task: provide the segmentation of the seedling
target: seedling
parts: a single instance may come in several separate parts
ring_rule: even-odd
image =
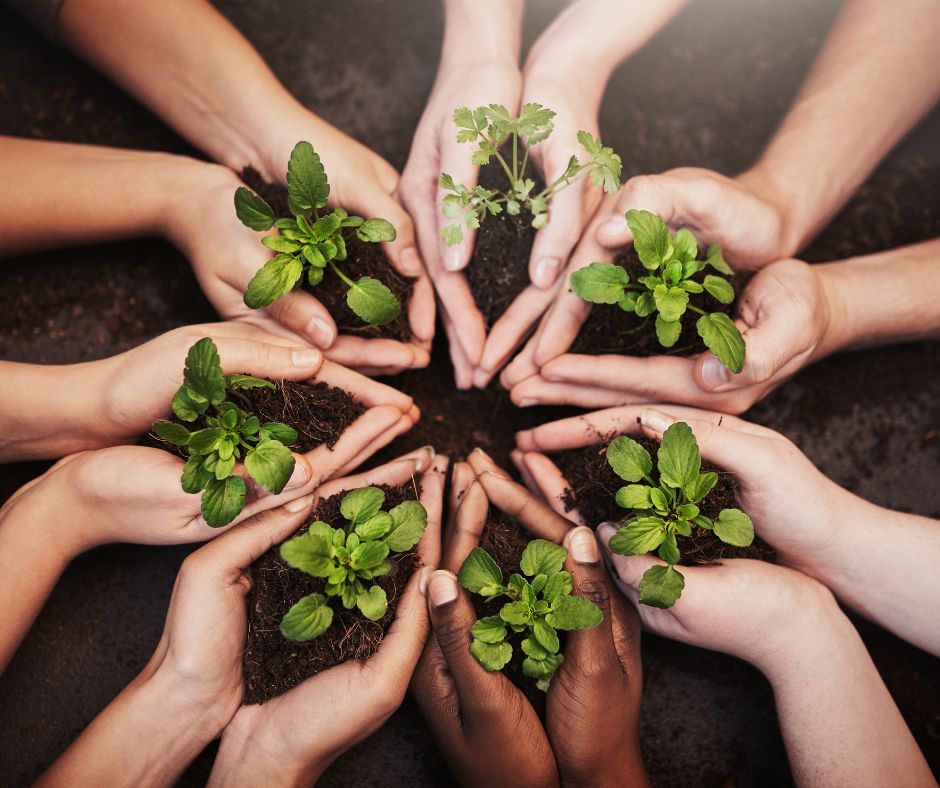
[[[645,210],[631,210],[626,215],[636,252],[648,275],[639,277],[633,284],[627,271],[619,265],[595,262],[574,272],[570,278],[570,288],[576,295],[594,304],[618,305],[624,311],[644,318],[656,314],[655,327],[657,337],[662,347],[671,348],[678,342],[682,327],[681,319],[687,310],[700,315],[696,323],[697,331],[707,348],[732,372],[741,373],[746,352],[744,341],[733,321],[723,312],[710,313],[689,302],[691,296],[707,292],[724,305],[732,303],[735,296],[733,286],[721,276],[707,274],[698,282],[695,277],[708,266],[727,276],[734,273],[723,257],[720,245],[709,246],[704,260],[698,260],[699,252],[697,240],[685,227],[673,235],[659,217]]]
[[[482,548],[474,548],[459,570],[458,579],[462,587],[485,598],[488,602],[503,596],[509,599],[497,615],[481,618],[472,627],[471,653],[486,670],[491,672],[503,669],[512,658],[513,648],[507,639],[510,632],[527,634],[520,644],[524,653],[523,674],[535,679],[540,690],[547,691],[551,678],[564,660],[557,631],[586,629],[597,625],[602,619],[601,611],[587,599],[571,595],[573,576],[562,568],[567,555],[567,549],[548,541],[537,538],[529,543],[522,554],[520,565],[522,574],[513,573],[504,586],[502,571],[492,557]]]
[[[701,458],[696,440],[689,426],[681,421],[666,429],[657,454],[658,483],[651,476],[653,464],[650,455],[644,447],[629,437],[619,436],[612,441],[606,452],[607,461],[616,474],[629,483],[616,492],[616,504],[630,512],[630,517],[608,543],[612,551],[622,555],[639,555],[655,551],[667,565],[653,566],[645,572],[639,585],[641,603],[654,607],[669,608],[678,600],[684,587],[684,576],[673,566],[681,559],[676,535],[691,536],[693,526],[711,531],[724,543],[737,547],[748,547],[754,539],[754,528],[749,516],[738,508],[723,509],[715,520],[701,514],[699,506],[718,482],[718,475],[712,471],[701,473]]]
[[[621,159],[610,147],[606,147],[587,131],[578,131],[577,140],[590,156],[584,162],[572,155],[565,171],[554,181],[539,192],[535,192],[535,181],[525,177],[531,147],[549,137],[554,128],[553,120],[555,112],[537,103],[524,104],[519,116],[512,116],[506,107],[496,104],[471,110],[466,107],[455,110],[453,118],[458,128],[457,141],[461,143],[477,143],[478,148],[472,155],[473,165],[487,165],[494,158],[510,181],[506,190],[491,190],[478,185],[472,188],[455,182],[449,174],[441,173],[439,186],[449,193],[443,197],[442,210],[446,218],[460,218],[469,229],[477,229],[487,214],[497,215],[505,209],[509,215],[519,215],[524,208],[532,215],[531,225],[538,229],[548,222],[547,208],[552,197],[582,177],[589,174],[595,186],[602,186],[607,193],[614,194],[620,188]],[[458,245],[463,239],[463,229],[460,222],[442,227],[442,235],[448,245]],[[511,162],[499,151],[511,136]],[[525,149],[520,162],[520,138],[525,139]]]
[[[387,220],[379,218],[366,219],[349,214],[341,207],[321,215],[328,202],[330,188],[326,173],[318,155],[309,142],[301,141],[293,148],[287,171],[290,217],[276,218],[273,209],[264,199],[245,187],[237,188],[234,198],[236,213],[242,223],[255,231],[279,230],[281,234],[264,236],[260,243],[278,254],[264,265],[250,281],[244,296],[245,305],[256,309],[268,306],[298,285],[305,270],[310,287],[321,284],[327,267],[349,287],[346,300],[350,309],[365,322],[377,325],[386,325],[400,315],[401,305],[388,287],[376,279],[364,275],[354,282],[336,263],[347,260],[346,234],[353,232],[360,241],[371,243],[396,240],[396,230]]]
[[[235,464],[244,454],[244,467],[251,478],[274,495],[281,492],[292,474],[295,460],[288,446],[297,441],[297,433],[293,428],[278,422],[261,423],[250,411],[250,403],[240,390],[261,387],[275,389],[271,381],[240,374],[223,375],[217,348],[211,338],[199,339],[189,350],[185,362],[184,381],[172,399],[172,412],[182,422],[190,424],[203,416],[203,426],[192,430],[180,423],[160,419],[152,425],[154,434],[166,442],[184,449],[189,454],[182,473],[182,490],[192,494],[202,491],[201,505],[202,513],[208,525],[218,527],[229,524],[242,511],[246,490],[245,481],[239,476],[232,474]],[[240,401],[244,408],[230,401],[229,397]]]
[[[391,567],[388,557],[391,552],[406,552],[416,545],[427,526],[427,513],[422,504],[414,500],[407,500],[386,512],[381,510],[385,500],[385,492],[376,486],[349,491],[342,500],[340,510],[347,523],[337,529],[321,521],[312,522],[307,532],[281,544],[280,555],[289,565],[313,577],[326,580],[325,593],[313,593],[301,599],[288,610],[280,624],[281,633],[288,639],[303,642],[319,637],[330,627],[334,614],[328,599],[338,598],[346,610],[356,607],[367,620],[378,621],[387,612],[387,595],[378,584],[366,585],[376,578],[388,574]]]

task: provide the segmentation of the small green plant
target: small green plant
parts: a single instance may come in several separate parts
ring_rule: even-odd
[[[658,483],[651,476],[653,464],[649,451],[627,436],[619,436],[610,443],[606,453],[608,463],[617,475],[629,484],[616,492],[616,504],[630,512],[629,518],[609,542],[611,550],[622,555],[640,555],[655,551],[667,565],[653,566],[645,572],[639,585],[641,604],[668,609],[678,600],[684,587],[684,576],[673,566],[681,559],[676,535],[691,536],[693,526],[712,531],[723,543],[744,548],[753,542],[754,530],[750,517],[738,508],[723,509],[715,520],[701,514],[699,506],[718,482],[718,475],[712,471],[701,473],[701,459],[697,442],[689,426],[683,422],[677,422],[666,429],[657,454]]]
[[[727,276],[734,273],[723,257],[720,245],[710,245],[704,260],[698,260],[699,252],[697,240],[685,227],[673,235],[659,216],[643,210],[631,210],[626,215],[636,252],[640,261],[649,274],[631,282],[628,272],[619,265],[595,262],[576,271],[570,276],[570,288],[578,297],[595,304],[617,305],[624,311],[643,318],[656,314],[655,329],[660,344],[667,348],[674,347],[682,330],[681,320],[687,309],[700,315],[696,323],[697,331],[707,348],[732,372],[740,373],[743,367],[745,352],[744,340],[733,321],[723,312],[709,313],[689,302],[691,297],[706,291],[723,304],[732,304],[735,294],[732,285],[724,277],[708,274],[699,282],[694,278],[708,266]]]
[[[487,214],[497,215],[505,209],[509,215],[519,215],[524,208],[532,215],[532,227],[539,228],[548,222],[547,208],[552,197],[578,179],[589,174],[594,184],[612,195],[620,188],[621,159],[610,147],[606,147],[588,132],[578,131],[577,140],[590,156],[584,163],[572,155],[564,173],[539,192],[535,192],[535,181],[525,176],[531,148],[549,137],[554,128],[553,120],[555,112],[537,103],[528,103],[523,106],[519,116],[513,116],[503,105],[493,104],[473,110],[466,107],[455,110],[454,121],[458,128],[457,141],[461,143],[478,143],[478,148],[472,155],[473,165],[488,165],[493,158],[501,166],[509,181],[508,190],[493,190],[478,186],[471,188],[455,182],[449,174],[441,173],[439,186],[448,192],[443,199],[442,209],[446,218],[460,218],[469,229],[477,229]],[[460,222],[442,227],[442,235],[448,245],[458,245],[463,239],[463,230]],[[511,162],[506,160],[499,149],[511,137]],[[525,139],[525,150],[520,160],[520,138]]]
[[[288,610],[280,624],[281,633],[288,639],[301,642],[312,640],[327,631],[333,621],[333,611],[328,598],[337,597],[345,609],[357,608],[366,619],[377,622],[387,612],[387,595],[378,584],[366,585],[376,578],[388,574],[391,567],[388,557],[391,552],[405,552],[416,545],[427,526],[427,513],[422,504],[414,500],[407,500],[386,512],[381,510],[385,500],[385,491],[376,487],[367,487],[348,492],[341,501],[340,512],[347,521],[343,527],[335,528],[321,521],[312,522],[307,532],[282,543],[279,554],[289,565],[313,577],[326,580],[325,594],[313,593],[301,599]]]
[[[202,513],[208,525],[218,527],[229,524],[242,511],[246,490],[244,479],[232,473],[236,462],[244,456],[245,471],[259,484],[274,495],[281,492],[292,474],[295,460],[288,446],[297,441],[297,433],[293,428],[278,422],[261,423],[250,411],[250,402],[239,390],[262,387],[274,389],[275,385],[270,381],[240,374],[223,375],[217,347],[209,337],[198,340],[188,351],[184,371],[184,381],[173,397],[171,410],[180,421],[189,424],[204,416],[204,426],[194,430],[176,422],[160,420],[153,424],[153,433],[166,442],[184,449],[189,454],[182,473],[182,487],[185,492],[194,494],[202,491],[201,505]],[[240,401],[244,408],[230,401],[229,397]]]
[[[262,237],[261,243],[278,254],[264,265],[250,281],[244,296],[244,303],[251,308],[265,308],[298,285],[305,270],[309,286],[320,285],[327,267],[349,287],[346,300],[350,309],[365,322],[377,325],[386,325],[400,315],[401,305],[388,287],[372,277],[364,276],[353,282],[336,264],[347,259],[345,232],[353,232],[363,242],[373,243],[396,240],[396,230],[387,220],[378,218],[365,219],[349,214],[340,207],[321,215],[328,202],[330,188],[326,173],[318,155],[309,142],[300,141],[293,150],[288,164],[287,179],[290,211],[293,216],[276,218],[273,209],[264,199],[245,187],[237,188],[234,198],[236,213],[241,222],[253,230],[264,231],[277,228],[281,234]]]
[[[504,586],[502,572],[495,560],[482,548],[474,548],[459,570],[458,579],[462,587],[485,598],[488,602],[503,596],[509,599],[497,615],[479,619],[472,627],[471,653],[486,670],[491,672],[501,670],[512,659],[513,647],[507,640],[510,631],[527,634],[520,644],[524,653],[523,674],[535,679],[540,690],[546,691],[553,675],[564,660],[557,631],[588,629],[596,625],[603,619],[600,610],[589,600],[572,595],[572,575],[562,569],[567,553],[567,549],[548,541],[537,538],[529,543],[522,554],[520,568],[523,574],[513,573]]]

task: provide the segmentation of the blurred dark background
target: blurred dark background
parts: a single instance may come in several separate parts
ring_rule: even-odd
[[[835,0],[697,0],[615,74],[601,114],[602,137],[623,156],[625,176],[692,164],[734,174],[753,161],[785,112],[841,4]],[[175,573],[189,549],[110,546],[83,556],[70,567],[0,683],[0,785],[21,785],[34,779],[141,668],[159,638]],[[437,0],[347,1],[342,3],[231,1],[216,4],[250,38],[290,90],[323,117],[402,167],[436,70],[443,16]],[[806,370],[751,411],[747,417],[787,434],[832,479],[880,505],[940,517],[940,343],[919,343],[842,355]],[[45,363],[75,362],[112,355],[179,325],[215,319],[183,257],[162,240],[143,240],[52,252],[0,263],[0,358]],[[643,748],[655,784],[667,786],[774,786],[792,783],[768,685],[758,673],[735,659],[646,637]],[[0,134],[195,153],[144,108],[63,50],[55,48],[10,13],[0,10]],[[836,259],[927,239],[940,234],[940,112],[935,111],[886,160],[850,204],[803,256],[812,261]],[[447,785],[453,782],[415,708],[408,703],[381,731],[343,757],[323,778],[322,785]],[[940,673],[938,660],[861,620],[859,626],[877,665],[936,773],[940,770]],[[439,342],[431,370],[397,381],[407,390],[416,375],[432,375],[441,382],[435,401],[420,402],[427,423],[466,423],[467,447],[479,442],[504,461],[513,430],[556,415],[541,411],[516,412],[500,391],[452,394],[446,350]],[[0,467],[0,502],[47,466],[41,462]],[[525,27],[530,42],[563,5],[555,0],[530,0]],[[182,783],[204,784],[211,766],[211,751],[196,761]]]

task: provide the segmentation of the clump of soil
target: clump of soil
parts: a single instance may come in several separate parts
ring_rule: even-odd
[[[696,329],[697,313],[687,309],[681,319],[682,329],[679,339],[673,347],[665,348],[660,344],[655,331],[655,317],[641,318],[632,313],[625,312],[616,305],[592,305],[591,312],[568,351],[576,354],[597,355],[617,353],[643,357],[661,355],[693,355],[707,350]],[[649,273],[643,266],[631,244],[619,252],[615,259],[615,263],[625,268],[633,281]],[[706,292],[691,295],[694,305],[708,312],[723,312],[733,318],[735,302],[731,304],[723,304]],[[750,273],[741,272],[727,278],[734,288],[736,296],[740,295],[751,277]]]
[[[375,581],[387,593],[388,609],[383,618],[374,622],[366,619],[355,609],[347,611],[337,599],[330,599],[334,614],[332,625],[323,635],[304,644],[290,640],[281,635],[279,626],[284,614],[305,595],[324,592],[325,580],[312,577],[288,565],[279,555],[279,546],[274,546],[252,565],[253,588],[248,597],[248,638],[243,660],[246,686],[245,704],[262,703],[289,690],[317,673],[349,660],[366,660],[374,654],[391,625],[400,600],[408,581],[422,563],[416,548],[406,552],[390,554],[391,572]],[[311,513],[309,521],[320,520],[338,528],[346,522],[339,511],[343,492],[320,501]],[[420,493],[420,486],[414,480],[396,487],[380,486],[386,493],[385,510],[408,500],[414,500]],[[293,536],[305,533],[310,525],[305,523]]]
[[[494,216],[488,214],[478,230],[473,255],[464,272],[476,303],[482,314],[487,332],[514,300],[530,283],[528,263],[537,230],[531,226],[532,216],[524,209],[519,215],[512,216],[504,211]],[[505,189],[508,179],[498,166],[481,168],[480,183],[487,188]],[[530,175],[536,182],[533,192],[541,191],[545,186],[540,178]]]
[[[615,492],[626,484],[610,467],[606,459],[606,450],[610,440],[605,438],[601,444],[563,452],[553,456],[553,460],[571,486],[564,493],[563,501],[568,511],[577,508],[586,522],[594,526],[604,522],[622,522],[627,516],[627,512],[616,504]],[[693,526],[691,536],[676,535],[681,557],[680,564],[688,566],[712,564],[724,558],[747,558],[771,561],[775,552],[757,536],[749,547],[740,548],[725,544],[711,531]],[[713,471],[718,472],[718,483],[699,505],[702,514],[715,520],[722,509],[736,507],[736,483],[734,475],[703,461],[702,472]],[[642,436],[633,438],[648,451],[655,461],[659,444]]]
[[[327,271],[321,283],[312,288],[307,282],[305,275],[302,279],[302,287],[313,295],[323,304],[335,321],[340,334],[354,335],[366,338],[389,338],[403,342],[409,342],[412,336],[407,314],[407,305],[412,293],[413,285],[390,265],[379,244],[361,242],[355,235],[346,236],[347,260],[337,264],[346,275],[354,279],[363,276],[371,276],[389,287],[402,306],[402,313],[394,320],[382,327],[364,322],[346,304],[347,286],[331,271]],[[240,174],[242,181],[271,205],[277,216],[290,216],[286,188],[279,184],[268,184],[254,168],[247,167]]]

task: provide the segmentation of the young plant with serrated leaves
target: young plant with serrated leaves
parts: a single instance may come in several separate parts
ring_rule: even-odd
[[[495,161],[507,176],[508,186],[505,190],[488,189],[478,185],[472,188],[455,182],[449,174],[441,173],[438,185],[448,193],[443,197],[442,209],[446,218],[461,220],[469,229],[477,229],[488,214],[496,215],[504,210],[510,215],[519,215],[524,209],[532,216],[531,225],[538,229],[548,222],[548,206],[553,196],[582,177],[590,176],[593,183],[613,195],[620,188],[621,158],[609,147],[603,146],[600,140],[583,130],[577,133],[577,140],[588,154],[584,161],[572,155],[565,171],[554,181],[539,191],[535,191],[535,180],[525,177],[531,148],[549,137],[553,130],[555,112],[537,103],[528,103],[523,106],[519,116],[513,116],[503,105],[493,104],[473,110],[463,107],[454,111],[454,121],[458,128],[457,141],[461,143],[476,143],[478,147],[472,155],[472,164],[483,166]],[[463,239],[463,228],[460,222],[443,227],[442,235],[448,245],[458,245]],[[506,143],[507,149],[505,157],[500,149]]]
[[[645,572],[639,585],[641,604],[668,609],[678,600],[684,587],[684,577],[675,567],[681,558],[677,536],[690,536],[695,527],[713,532],[722,542],[735,547],[748,547],[754,539],[754,528],[749,516],[738,508],[722,509],[715,520],[703,515],[699,507],[718,482],[718,475],[713,471],[702,473],[699,448],[691,428],[683,422],[677,422],[666,430],[657,453],[658,481],[652,477],[653,463],[649,451],[628,436],[619,436],[610,443],[606,453],[607,462],[617,475],[629,484],[616,492],[616,504],[630,512],[626,521],[608,543],[612,551],[622,555],[640,555],[655,551],[666,564],[654,566]]]
[[[325,580],[325,593],[310,594],[293,605],[284,616],[280,625],[281,632],[288,639],[303,642],[319,637],[331,626],[334,613],[329,603],[330,598],[337,598],[346,610],[356,608],[369,621],[381,620],[387,610],[387,597],[383,588],[371,581],[388,574],[391,568],[390,553],[406,552],[418,543],[427,526],[427,511],[417,500],[407,500],[387,511],[382,511],[386,493],[378,487],[367,487],[348,492],[341,501],[340,512],[347,522],[337,529],[321,521],[312,522],[308,531],[283,543],[279,553],[287,564],[311,576]]]
[[[573,576],[562,568],[567,556],[567,549],[548,541],[536,538],[527,545],[521,557],[520,566],[522,574],[513,573],[504,586],[502,571],[492,557],[482,548],[474,548],[459,570],[458,581],[464,589],[484,597],[487,602],[503,597],[508,599],[497,615],[479,619],[472,627],[471,653],[486,670],[491,672],[503,669],[513,657],[513,647],[508,641],[510,632],[526,634],[520,645],[524,653],[523,673],[534,679],[541,690],[547,691],[550,680],[565,658],[560,652],[559,630],[565,631],[585,629],[598,625],[602,618],[601,611],[587,599],[571,595]]]
[[[697,240],[689,230],[684,228],[673,234],[659,217],[645,210],[631,210],[626,215],[636,253],[648,274],[631,283],[630,274],[620,265],[595,262],[576,271],[570,277],[570,289],[586,301],[596,304],[616,305],[626,312],[645,318],[654,315],[656,335],[662,347],[672,348],[678,340],[682,329],[681,319],[687,310],[700,315],[696,323],[698,333],[709,351],[734,373],[741,373],[745,356],[745,343],[734,322],[723,312],[708,312],[691,302],[696,295],[707,292],[722,304],[731,304],[736,296],[729,280],[714,274],[698,275],[709,267],[729,277],[734,272],[723,257],[720,244],[709,246],[704,260],[700,260]]]
[[[298,441],[294,428],[278,422],[263,423],[250,412],[251,404],[241,390],[253,388],[276,388],[271,381],[240,374],[224,375],[215,343],[207,337],[199,340],[188,351],[184,371],[184,381],[172,399],[172,412],[183,423],[161,420],[154,423],[153,432],[160,439],[185,451],[188,455],[182,474],[182,490],[193,495],[202,491],[201,510],[208,525],[217,528],[231,523],[243,508],[246,491],[245,480],[232,473],[237,462],[243,458],[245,470],[252,479],[273,494],[281,493],[292,473],[296,462],[288,446]],[[186,427],[201,418],[203,426],[193,429]]]
[[[321,160],[309,142],[301,141],[293,149],[287,170],[288,202],[292,217],[276,217],[272,208],[264,199],[245,187],[237,188],[234,198],[236,213],[242,223],[255,231],[280,230],[279,234],[262,237],[261,243],[278,254],[264,265],[250,281],[244,296],[245,305],[255,309],[266,307],[300,284],[305,271],[309,286],[320,285],[328,268],[348,286],[346,301],[350,309],[365,322],[376,325],[386,325],[400,315],[401,306],[390,289],[375,278],[363,276],[354,281],[336,264],[347,260],[346,238],[353,232],[360,241],[371,243],[396,240],[396,230],[387,220],[379,218],[364,219],[348,213],[340,207],[325,213],[331,188]]]

